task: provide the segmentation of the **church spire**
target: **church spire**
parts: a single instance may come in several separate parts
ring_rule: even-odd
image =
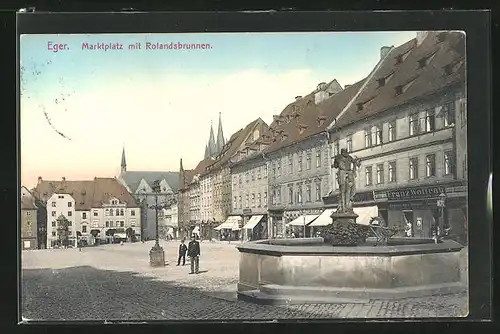
[[[210,134],[209,138],[208,147],[209,154],[211,157],[216,155],[217,153],[217,149],[214,134],[212,121],[211,123]]]
[[[179,178],[179,189],[183,189],[185,186],[185,178],[182,158],[180,158]]]
[[[225,140],[223,132],[222,122],[221,118],[221,114],[219,111],[219,119],[217,136],[216,149],[217,154],[221,153],[223,148],[225,144]]]
[[[124,145],[122,150],[121,167],[121,171],[122,173],[126,172],[126,165],[125,150]]]

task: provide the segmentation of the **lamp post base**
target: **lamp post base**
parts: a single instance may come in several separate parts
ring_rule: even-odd
[[[165,256],[163,248],[158,244],[155,244],[152,248],[149,253],[150,261],[150,266],[153,267],[161,267],[165,266]]]

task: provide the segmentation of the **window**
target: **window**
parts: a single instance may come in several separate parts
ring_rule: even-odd
[[[365,167],[365,181],[366,186],[368,186],[372,185],[372,167],[370,166],[366,166],[368,167]]]
[[[236,210],[237,206],[237,197],[235,196],[233,200],[233,208],[235,208]]]
[[[26,211],[26,215],[29,216],[31,215],[31,212],[30,211]]]
[[[87,219],[87,216],[85,212],[83,212],[82,215],[82,219]]]
[[[388,123],[388,141],[390,142],[396,140],[396,121],[393,121]]]
[[[87,231],[87,227],[88,226],[84,225],[82,227],[82,233],[86,233]]]
[[[120,216],[120,210],[118,209],[116,209],[116,216]]]
[[[124,221],[120,221],[120,227],[124,227]]]
[[[242,198],[240,195],[238,198],[239,208],[242,209]]]
[[[418,179],[418,158],[410,158],[409,161],[409,179],[412,180]]]
[[[256,207],[255,206],[255,194],[252,194],[251,199],[252,197],[252,202],[251,205],[252,203],[252,208]]]
[[[396,162],[394,161],[390,162],[389,161],[388,168],[388,172],[389,182],[396,182]]]
[[[333,156],[335,156],[340,153],[339,145],[339,141],[337,140],[335,140],[332,147],[333,151]]]
[[[453,173],[454,171],[454,157],[452,152],[445,152],[444,155],[444,173],[445,175],[449,175]]]
[[[298,156],[298,171],[301,172],[302,170],[302,154],[299,153]]]
[[[466,178],[467,176],[467,154],[464,155],[463,166],[462,173],[462,178]]]
[[[346,148],[347,152],[352,152],[352,137],[350,136],[348,136],[346,140]]]
[[[316,201],[321,201],[321,185],[320,183],[316,183],[315,188],[316,197],[315,195]]]
[[[272,205],[276,205],[277,203],[277,191],[275,188],[272,193]]]
[[[306,158],[306,169],[309,170],[311,169],[311,162],[312,156],[311,158],[311,153],[307,153]]]
[[[52,221],[52,227],[56,227],[56,221]]]
[[[365,129],[365,147],[367,148],[372,146],[372,136],[371,129]]]
[[[52,207],[56,207],[56,203],[54,200],[52,203]]]
[[[377,184],[383,184],[384,182],[384,165],[382,164],[378,164],[376,168],[376,180]]]
[[[70,211],[69,210],[67,214],[68,218],[70,216],[72,216],[72,212]]]
[[[259,192],[257,195],[257,207],[259,207],[259,209],[262,205],[262,200],[261,195]]]
[[[318,149],[316,152],[316,167],[319,168],[321,167],[321,151]]]
[[[131,210],[131,216],[135,216],[135,210]]]
[[[56,232],[52,232],[52,236],[55,237],[56,236]]]
[[[264,207],[267,207],[267,192],[264,192],[263,201]],[[279,194],[279,189],[278,192]]]
[[[311,202],[311,185],[307,184],[309,185],[306,185],[306,202]]]
[[[238,182],[241,186],[242,182],[242,175],[240,175],[242,174],[238,175]]]
[[[109,209],[109,216],[113,216],[113,209]]]
[[[281,174],[281,160],[282,159],[278,160],[277,165],[277,176],[280,176]]]
[[[245,172],[245,180],[248,184],[249,180],[249,172],[247,172],[249,171]]]
[[[296,194],[297,196],[297,203],[302,203],[302,185],[299,184],[297,187],[298,189]]]
[[[412,136],[418,134],[418,119],[419,121],[418,113],[414,113],[416,114],[411,115],[409,121],[409,135]]]
[[[114,221],[110,221],[109,224],[110,227],[114,227]]]
[[[427,155],[426,158],[426,176],[429,177],[435,176],[435,155],[433,154],[431,155]]]
[[[288,158],[289,162],[289,170],[290,174],[293,174],[293,156],[291,153]]]
[[[249,206],[249,196],[247,193],[245,196],[245,207],[248,208]]]
[[[68,207],[72,207],[72,202],[68,202]]]
[[[441,111],[443,119],[444,125],[444,127],[447,127],[452,125],[453,123],[454,125],[454,117],[455,115],[454,104],[455,103],[451,102],[443,106]]]
[[[257,178],[260,179],[261,179],[261,169],[260,165],[257,169]]]
[[[123,216],[124,216],[124,209],[120,209],[120,215]]]
[[[262,166],[264,167],[264,177],[267,177],[267,165]]]
[[[466,102],[465,100],[461,100],[460,103],[460,115],[461,125],[462,127],[466,125],[467,121],[466,108]]]
[[[290,186],[289,189],[289,204],[293,204],[293,187]]]
[[[256,170],[252,169],[251,174],[251,180],[254,181],[255,181],[255,171]]]
[[[426,112],[425,121],[425,131],[427,132],[431,132],[435,130],[435,114],[433,110],[430,110]]]
[[[59,195],[58,198],[60,199],[64,199],[64,195]]]
[[[381,145],[383,143],[382,132],[382,127],[380,126],[376,126],[375,129],[375,145]]]
[[[105,223],[105,227],[109,227],[109,221],[106,221]]]

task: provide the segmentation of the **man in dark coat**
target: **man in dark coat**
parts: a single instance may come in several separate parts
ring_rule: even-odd
[[[190,274],[199,273],[199,265],[200,247],[199,243],[196,239],[196,235],[192,235],[192,240],[189,242],[188,249],[187,253],[190,258],[190,262],[191,270]]]
[[[185,244],[185,240],[183,239],[182,238],[181,243],[179,246],[179,250],[177,266],[179,266],[182,258],[182,264],[184,267],[186,258],[186,253],[188,249],[186,245]]]

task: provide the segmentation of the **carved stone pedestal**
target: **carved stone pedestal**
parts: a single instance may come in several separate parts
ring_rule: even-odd
[[[165,256],[163,248],[157,244],[155,244],[149,253],[150,259],[150,266],[155,267],[161,267],[165,266]]]
[[[353,212],[335,212],[331,214],[332,224],[326,226],[323,232],[323,237],[326,243],[336,246],[356,246],[365,242],[369,229],[367,226],[356,224],[356,220],[359,216]]]

